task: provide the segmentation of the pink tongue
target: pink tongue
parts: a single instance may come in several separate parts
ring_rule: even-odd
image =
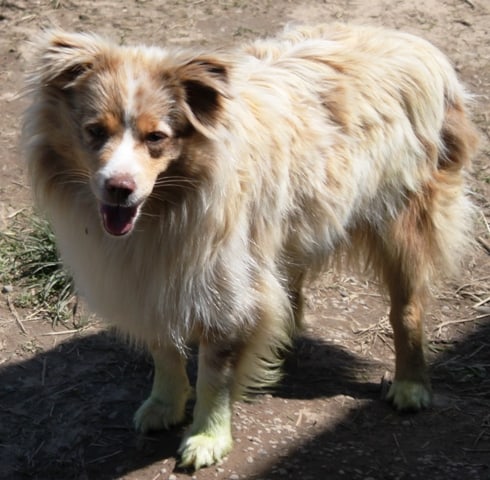
[[[132,229],[137,211],[137,207],[125,207],[121,206],[101,205],[101,213],[104,226],[107,232],[115,236],[120,236],[129,233]]]

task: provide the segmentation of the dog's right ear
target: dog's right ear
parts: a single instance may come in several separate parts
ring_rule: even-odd
[[[62,89],[70,88],[80,81],[92,72],[96,64],[100,62],[108,45],[106,41],[92,34],[70,33],[59,30],[50,30],[43,33],[32,42],[33,48],[33,68],[28,79],[28,85],[35,86],[50,86]]]

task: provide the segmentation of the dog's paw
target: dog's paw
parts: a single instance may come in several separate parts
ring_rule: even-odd
[[[203,467],[212,465],[218,463],[231,451],[233,443],[231,434],[223,432],[219,434],[201,433],[185,437],[179,448],[179,453],[181,457],[180,467],[191,467],[197,470]]]
[[[413,381],[403,380],[395,380],[388,391],[387,399],[392,402],[396,409],[402,411],[418,411],[428,407],[431,403],[432,395],[430,389],[425,384]]]
[[[136,429],[144,433],[157,430],[168,429],[172,426],[180,423],[184,420],[185,414],[185,402],[167,402],[154,397],[150,396],[140,407],[136,412],[134,418],[134,424]]]

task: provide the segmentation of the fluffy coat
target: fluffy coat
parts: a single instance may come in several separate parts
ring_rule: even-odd
[[[95,311],[112,321],[133,340],[149,347],[156,365],[152,393],[135,415],[136,426],[145,431],[182,422],[190,389],[185,370],[186,345],[196,341],[200,347],[196,403],[193,422],[181,446],[182,463],[197,468],[219,461],[231,448],[231,405],[244,390],[276,381],[280,356],[302,319],[302,285],[328,267],[334,253],[362,263],[384,283],[390,295],[396,354],[395,380],[388,396],[399,409],[420,409],[430,403],[430,387],[424,359],[422,318],[428,289],[442,275],[455,271],[470,240],[473,208],[465,192],[465,170],[469,167],[477,136],[464,110],[468,97],[445,56],[428,42],[407,34],[368,27],[325,25],[286,30],[276,38],[260,40],[231,51],[198,54],[184,50],[119,46],[94,35],[49,31],[38,39],[28,85],[32,102],[25,115],[23,140],[36,201],[53,225],[61,255],[73,274],[78,289]]]

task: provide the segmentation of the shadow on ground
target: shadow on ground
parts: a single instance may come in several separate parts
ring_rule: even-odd
[[[286,458],[279,463],[272,464],[257,477],[269,480],[289,478],[299,478],[303,480],[326,479],[362,479],[366,480],[383,479],[490,479],[490,317],[485,317],[471,334],[442,353],[433,356],[431,374],[435,396],[434,400],[435,406],[421,413],[400,415],[388,410],[382,401],[369,402],[366,407],[357,408],[342,418],[335,427],[324,431],[310,440],[290,450]],[[306,372],[300,365],[287,362],[289,382],[282,386],[278,393],[292,398],[305,387],[302,380]],[[365,384],[361,393],[358,385],[345,383],[339,378],[340,384],[346,387],[350,395],[367,395],[370,391],[379,393],[379,385]],[[328,347],[322,353],[338,359],[330,364],[331,369],[357,361],[344,352],[340,357]],[[309,386],[311,393],[321,395],[332,394],[331,375],[325,383],[320,382],[316,391]],[[307,385],[312,372],[306,374]],[[312,347],[311,343],[301,347],[307,349]]]
[[[142,439],[134,433],[131,422],[133,413],[149,391],[151,382],[151,365],[145,356],[126,347],[107,332],[68,341],[25,362],[3,367],[0,372],[0,477],[8,479],[113,479],[175,455],[181,433],[179,429]],[[253,478],[273,479],[296,478],[307,479],[334,478],[365,479],[396,478],[467,479],[490,478],[490,322],[486,321],[464,340],[436,358],[432,365],[437,406],[418,415],[397,416],[381,401],[372,401],[339,419],[337,424],[299,446],[292,447],[280,463],[268,465],[263,471],[254,474]],[[287,360],[285,379],[275,395],[290,399],[310,399],[344,394],[357,398],[379,398],[379,385],[356,380],[352,372],[366,367],[366,363],[339,347],[302,337],[297,343],[295,356]]]

